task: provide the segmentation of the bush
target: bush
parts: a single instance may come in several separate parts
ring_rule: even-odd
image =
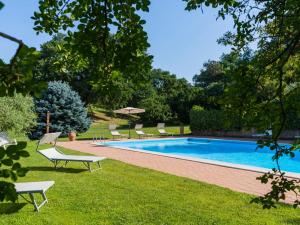
[[[223,114],[221,110],[204,110],[204,108],[200,106],[193,106],[193,107],[190,112],[190,126],[192,131],[195,130],[201,131],[208,130],[221,130],[224,128],[223,119],[224,119]]]
[[[87,110],[84,105],[79,96],[76,92],[72,90],[68,84],[60,81],[48,82],[48,87],[42,94],[42,98],[35,101],[35,105],[36,111],[38,115],[38,124],[35,131],[32,133],[31,138],[38,138],[42,136],[45,132],[46,126],[46,119],[47,111],[51,112],[50,113],[50,132],[62,132],[63,135],[67,135],[70,131],[83,132],[87,131],[91,124],[91,121],[87,114]]]
[[[240,125],[244,122],[240,120],[239,116],[229,111],[217,110],[213,109],[205,110],[203,107],[195,105],[191,110],[190,113],[190,127],[192,131],[213,131],[240,130],[242,126]]]
[[[34,104],[32,98],[28,96],[24,96],[21,94],[15,94],[11,97],[8,96],[4,97],[0,97],[0,132],[4,132],[8,133],[12,136],[19,135],[24,135],[24,133],[28,133],[36,124],[36,115],[34,112]]]

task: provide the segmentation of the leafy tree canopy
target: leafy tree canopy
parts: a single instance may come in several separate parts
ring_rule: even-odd
[[[150,0],[136,0],[116,1],[102,0],[90,1],[90,0],[76,1],[63,0],[55,1],[48,0],[39,2],[39,11],[34,13],[35,29],[38,32],[46,32],[50,34],[56,33],[61,30],[67,31],[67,36],[66,41],[70,44],[73,51],[81,54],[84,58],[88,58],[90,70],[92,74],[92,88],[97,92],[108,88],[112,82],[110,75],[116,72],[121,73],[124,78],[140,83],[151,68],[152,57],[145,53],[149,45],[147,41],[147,35],[143,28],[144,21],[138,14],[139,11],[148,11]]]

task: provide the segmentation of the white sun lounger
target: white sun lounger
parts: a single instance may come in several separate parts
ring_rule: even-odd
[[[5,132],[1,132],[0,135],[0,146],[3,146],[5,148],[10,145],[17,145],[17,143],[16,139],[11,140]]]
[[[129,137],[126,135],[122,134],[118,133],[120,132],[116,130],[117,126],[118,125],[112,124],[110,124],[109,127],[109,129],[113,138],[114,141],[115,137]]]
[[[167,132],[164,128],[165,127],[165,123],[158,123],[157,126],[158,131],[161,136],[171,136],[169,135],[173,136],[173,133],[171,133]]]
[[[41,207],[46,203],[48,202],[47,198],[45,194],[45,193],[50,187],[54,185],[54,181],[44,181],[40,182],[30,182],[18,183],[14,183],[15,187],[17,193],[21,196],[27,201],[32,204],[37,212],[38,212]],[[42,195],[43,201],[39,204],[38,205],[33,195],[37,193]],[[30,200],[28,200],[22,195],[25,194],[29,194]]]
[[[266,133],[253,134],[252,137],[272,137],[272,131],[273,130],[269,129],[264,132]]]
[[[77,162],[81,162],[87,167],[90,172],[100,169],[101,169],[101,166],[100,161],[106,159],[105,157],[91,156],[68,155],[67,155],[61,152],[55,147],[57,138],[58,138],[61,133],[62,132],[59,132],[55,133],[51,133],[45,134],[42,138],[38,143],[37,149],[39,149],[38,148],[40,144],[53,143],[53,147],[46,149],[42,150],[36,150],[52,162],[54,163],[54,167],[57,168],[59,162],[65,162],[64,165],[65,167],[70,161]],[[93,169],[92,170],[91,163],[97,163],[98,167],[99,168]]]
[[[144,136],[145,137],[149,136],[148,137],[153,136],[153,134],[144,133],[144,131],[140,129],[144,128],[143,127],[143,124],[136,124],[135,127],[135,131],[136,133],[139,137],[140,138]]]

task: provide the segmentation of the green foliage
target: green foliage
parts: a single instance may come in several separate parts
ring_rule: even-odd
[[[28,169],[21,166],[20,162],[16,162],[21,159],[19,158],[29,157],[29,153],[28,152],[24,150],[26,148],[27,144],[26,142],[20,142],[16,145],[9,145],[6,149],[2,146],[0,146],[0,177],[5,180],[0,180],[0,202],[6,201],[10,201],[15,202],[17,199],[17,194],[13,183],[7,181],[8,179],[13,181],[17,181],[18,177],[23,177],[27,174]]]
[[[0,1],[0,11],[4,6],[4,5],[2,1]]]
[[[98,103],[104,107],[111,110],[113,109],[117,109],[122,107],[126,107],[126,106],[128,102],[132,97],[132,95],[134,91],[134,86],[131,80],[126,80],[123,75],[119,72],[117,71],[113,71],[108,79],[102,83],[98,83],[93,86],[98,86],[94,89],[93,90],[93,94],[94,92]]]
[[[150,74],[151,80],[151,85],[154,90],[155,94],[163,97],[160,99],[164,99],[161,104],[168,104],[171,110],[172,116],[174,119],[184,123],[189,123],[189,114],[188,116],[189,111],[193,105],[194,101],[196,97],[197,93],[194,89],[194,87],[188,83],[186,79],[183,78],[179,79],[173,74],[167,71],[163,71],[159,69],[153,69]]]
[[[219,109],[220,105],[219,100],[223,97],[224,89],[229,78],[225,76],[225,70],[223,66],[223,62],[215,61],[210,61],[209,59],[209,61],[203,64],[203,68],[200,72],[200,74],[194,75],[193,80],[195,87],[200,87],[203,91],[203,95],[201,101],[202,105],[206,108]]]
[[[36,128],[32,133],[31,138],[38,138],[42,136],[45,132],[46,126],[46,115],[49,110],[51,117],[50,132],[62,132],[63,135],[67,135],[71,131],[84,132],[90,127],[91,121],[87,114],[87,110],[84,105],[79,96],[76,92],[72,90],[68,84],[60,81],[48,82],[48,87],[42,94],[42,98],[35,100],[35,108],[38,115],[38,119],[37,120],[38,124]]]
[[[145,109],[145,113],[143,113],[139,116],[141,116],[141,120],[145,123],[151,123],[151,124],[164,121],[167,121],[171,119],[171,113],[170,108],[166,103],[164,97],[156,94],[153,95],[140,101],[138,106],[141,108]]]
[[[204,110],[204,108],[200,106],[193,106],[193,107],[190,112],[190,126],[192,131],[211,131],[224,130],[224,116],[222,111],[220,110],[216,110],[212,109],[208,110]]]
[[[23,45],[18,52],[14,57],[9,64],[4,63],[0,58],[0,96],[11,95],[15,92],[26,94],[37,92],[39,91],[42,85],[41,84],[37,85],[33,80],[33,75],[32,70],[39,56],[39,52],[36,51],[35,48],[30,48],[25,45]]]
[[[64,81],[69,83],[71,87],[79,93],[83,101],[89,103],[96,102],[97,93],[93,92],[90,82],[91,77],[91,73],[88,68],[89,63],[87,58],[82,57],[79,53],[73,51],[65,40],[65,35],[59,33],[53,37],[53,39],[41,45],[40,57],[35,66],[33,70],[34,76],[34,80],[38,82],[46,82],[58,80]]]
[[[262,197],[255,200],[255,202],[261,203],[265,208],[269,208],[281,199],[285,199],[285,193],[291,190],[300,189],[299,180],[293,180],[283,179],[285,174],[281,171],[279,160],[282,155],[282,151],[289,153],[293,149],[284,149],[277,143],[281,133],[288,124],[288,116],[292,114],[299,114],[298,100],[294,97],[299,95],[299,58],[300,47],[299,43],[300,35],[300,27],[296,25],[300,23],[300,5],[298,0],[256,0],[252,1],[248,0],[236,0],[232,1],[220,0],[185,0],[187,4],[186,10],[192,10],[200,7],[204,4],[219,8],[219,17],[225,18],[226,15],[230,15],[233,19],[236,30],[232,33],[229,32],[219,41],[227,45],[232,45],[234,52],[238,54],[246,50],[248,45],[255,41],[258,47],[254,56],[250,59],[248,64],[244,64],[234,69],[232,83],[226,92],[235,100],[231,101],[228,97],[224,102],[228,101],[226,107],[233,109],[238,105],[237,110],[237,115],[247,121],[249,126],[262,127],[265,129],[271,125],[273,131],[273,135],[271,140],[272,144],[264,143],[270,150],[274,150],[274,154],[277,165],[274,169],[271,175],[267,174],[260,180],[264,183],[269,180],[272,186],[272,191]],[[295,206],[299,205],[300,201],[294,201]],[[275,170],[278,176],[275,176]]]
[[[67,36],[65,39],[68,45],[68,50],[71,55],[80,55],[88,64],[87,68],[88,82],[97,100],[102,100],[103,97],[113,99],[108,96],[108,90],[119,91],[117,83],[119,79],[116,80],[112,78],[117,74],[121,75],[123,80],[127,81],[135,85],[147,80],[147,75],[151,67],[152,56],[149,56],[146,52],[149,45],[147,41],[147,33],[142,29],[145,22],[138,14],[139,11],[148,11],[150,0],[133,0],[119,1],[97,0],[96,1],[84,0],[79,2],[74,0],[64,0],[54,1],[48,0],[39,2],[39,11],[34,13],[35,29],[38,32],[46,32],[50,34],[56,33],[61,30],[67,31]],[[113,30],[113,35],[109,31]]]
[[[9,133],[13,135],[24,135],[24,133],[28,133],[31,129],[31,128],[35,126],[36,122],[36,115],[34,112],[34,105],[32,97],[26,96],[19,94],[15,93],[12,97],[7,96],[5,97],[0,97],[0,131]]]
[[[210,109],[204,109],[203,107],[195,105],[191,110],[190,113],[190,126],[192,131],[219,131],[232,130],[230,131],[236,130],[240,130],[241,128],[240,120],[236,117],[236,115],[230,113],[230,112],[222,110]]]
[[[53,37],[53,39],[41,45],[40,56],[37,64],[34,69],[35,79],[39,81],[49,81],[60,80],[68,82],[72,82],[78,80],[82,81],[83,78],[79,76],[84,72],[87,67],[87,63],[85,59],[78,54],[75,54],[68,49],[67,43],[64,39],[65,35],[59,33]]]

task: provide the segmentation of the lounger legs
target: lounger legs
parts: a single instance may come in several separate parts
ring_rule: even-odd
[[[91,163],[87,162],[88,163],[83,162],[83,164],[87,167],[90,172],[93,172],[97,170],[102,169],[101,163],[99,161],[95,162],[97,163],[98,168],[92,169]]]
[[[54,164],[54,168],[57,169],[58,167],[59,161],[55,161],[53,162]],[[62,167],[61,165],[61,168],[66,167],[66,165],[67,165],[69,161],[65,161],[65,163]]]
[[[83,163],[87,168],[90,172],[96,171],[97,170],[102,169],[100,161],[97,161],[98,168],[92,169],[91,163],[89,162],[83,162]],[[58,167],[59,160],[58,162],[57,160],[53,162],[54,164],[54,168],[57,169]],[[62,168],[67,166],[65,165],[67,165],[69,161],[65,161],[64,165],[62,166],[60,167]]]
[[[33,193],[29,193],[30,199],[31,199],[31,203],[33,204],[36,211],[39,212],[39,210],[44,204],[48,202],[47,198],[44,192],[39,193],[42,195],[43,199],[43,201],[38,205],[34,197]]]

